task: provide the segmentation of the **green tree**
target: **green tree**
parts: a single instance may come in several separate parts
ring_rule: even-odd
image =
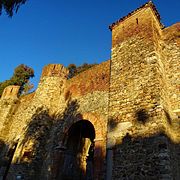
[[[33,77],[34,77],[34,70],[31,68],[23,64],[22,64],[20,65],[19,66],[15,68],[13,76],[8,80],[5,81],[0,83],[0,96],[2,95],[4,88],[10,85],[16,85],[20,86],[20,90],[19,92],[21,95],[24,90],[25,90],[27,94],[28,84],[32,87],[32,84],[29,84],[29,79]],[[30,86],[29,89],[31,89]]]
[[[8,15],[8,16],[12,17],[15,11],[17,13],[18,10],[21,5],[26,3],[27,0],[0,0],[0,14],[1,14],[3,9],[5,10]]]
[[[69,64],[67,68],[68,68],[69,72],[68,78],[71,78],[77,74],[77,68],[75,64]]]
[[[34,88],[34,84],[31,84],[29,80],[24,86],[22,93],[23,94],[25,95],[28,94],[31,89]]]

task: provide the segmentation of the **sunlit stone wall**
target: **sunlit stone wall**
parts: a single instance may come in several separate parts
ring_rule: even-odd
[[[8,179],[22,178],[27,179],[62,179],[63,174],[62,169],[64,162],[64,157],[67,152],[67,140],[69,136],[69,130],[73,125],[79,121],[84,120],[91,123],[95,131],[93,163],[93,178],[98,180],[103,179],[158,179],[180,179],[180,154],[180,125],[179,121],[180,111],[179,79],[180,39],[180,28],[179,23],[163,29],[151,6],[145,6],[134,13],[112,28],[112,50],[111,59],[93,67],[68,80],[68,70],[60,64],[51,64],[44,67],[40,81],[37,90],[30,94],[18,97],[18,86],[11,86],[6,88],[0,101],[0,178],[5,177]]]

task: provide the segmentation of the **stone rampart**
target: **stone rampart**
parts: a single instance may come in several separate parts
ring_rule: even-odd
[[[19,86],[10,86],[5,89],[0,100],[0,179],[15,179],[19,178],[30,179],[59,179],[77,177],[81,179],[85,178],[100,180],[105,179],[180,179],[180,154],[180,125],[179,121],[180,111],[179,77],[180,43],[180,28],[179,23],[165,29],[160,22],[158,13],[153,4],[149,2],[111,26],[112,36],[112,42],[111,59],[89,69],[68,80],[68,70],[60,64],[50,64],[44,67],[37,90],[30,94],[18,97]]]

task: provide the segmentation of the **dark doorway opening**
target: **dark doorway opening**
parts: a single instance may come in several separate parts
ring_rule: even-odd
[[[92,180],[93,178],[93,164],[94,146],[95,132],[94,127],[90,121],[84,120],[82,120],[77,122],[71,126],[68,132],[68,137],[66,143],[66,150],[64,156],[63,175],[63,179],[66,180]]]

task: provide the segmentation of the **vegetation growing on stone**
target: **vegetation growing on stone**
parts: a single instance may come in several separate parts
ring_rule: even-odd
[[[4,80],[6,81],[0,83],[0,96],[2,95],[3,91],[7,86],[12,85],[16,85],[20,86],[20,94],[24,93],[22,92],[27,93],[33,86],[33,85],[29,83],[29,79],[33,77],[34,77],[34,70],[31,68],[23,64],[20,65],[15,68],[13,76],[8,80]]]

